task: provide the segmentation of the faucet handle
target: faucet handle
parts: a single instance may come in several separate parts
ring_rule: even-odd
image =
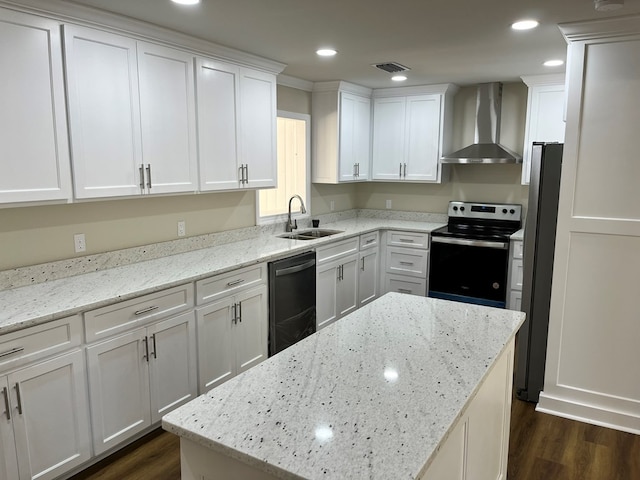
[[[294,219],[293,221],[293,225],[292,229],[296,229],[298,228],[297,223],[297,219]]]

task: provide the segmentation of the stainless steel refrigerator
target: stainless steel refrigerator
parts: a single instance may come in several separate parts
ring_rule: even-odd
[[[545,361],[546,357],[552,277],[563,148],[563,144],[534,142],[532,147],[531,162],[531,173],[529,189],[529,200],[524,235],[522,309],[527,317],[516,338],[514,389],[518,398],[537,403],[544,383]]]

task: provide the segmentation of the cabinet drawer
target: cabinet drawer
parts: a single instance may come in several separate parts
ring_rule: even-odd
[[[416,278],[401,275],[385,274],[385,292],[395,292],[421,296],[426,296],[426,279]]]
[[[327,262],[349,254],[357,253],[359,249],[359,237],[354,237],[349,239],[332,243],[327,246],[320,247],[316,249],[316,260],[318,264],[326,263]]]
[[[82,338],[82,328],[81,319],[77,316],[73,316],[7,334],[0,337],[0,371],[8,370],[72,348],[81,344]]]
[[[193,307],[194,301],[193,284],[187,284],[136,298],[90,311],[85,313],[84,318],[86,333],[86,341],[90,342],[110,336],[153,321],[165,318]]]
[[[379,234],[376,230],[376,232],[367,233],[367,234],[360,235],[360,247],[359,245],[360,250],[376,247],[379,242],[378,237],[379,239]]]
[[[523,242],[521,241],[513,241],[512,244],[512,254],[514,259],[522,259],[523,257]]]
[[[226,295],[267,282],[267,268],[265,263],[255,265],[246,267],[205,279],[196,282],[196,303],[199,305],[217,300]]]
[[[395,231],[389,231],[387,234],[387,246],[402,246],[428,250],[428,243],[429,235],[425,233],[407,232]]]
[[[412,276],[426,278],[428,259],[428,251],[410,248],[392,247],[386,248],[386,273],[392,273]]]
[[[512,260],[512,264],[511,281],[510,288],[513,290],[522,290],[523,278],[523,261],[520,259]]]

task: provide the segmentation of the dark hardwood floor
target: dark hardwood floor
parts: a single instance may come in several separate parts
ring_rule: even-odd
[[[595,426],[536,412],[533,404],[514,399],[512,407],[511,432],[509,453],[508,480],[640,480],[640,436]],[[159,429],[72,478],[74,480],[178,480],[180,476],[179,455],[179,442],[177,437]]]

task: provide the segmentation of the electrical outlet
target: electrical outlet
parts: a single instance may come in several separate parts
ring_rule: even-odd
[[[386,202],[386,209],[391,209],[392,207],[392,201],[391,199],[387,199]]]
[[[184,221],[178,221],[177,226],[177,235],[180,237],[182,237],[186,235],[186,222]]]
[[[74,243],[75,251],[76,253],[85,252],[86,250],[86,244],[85,235],[81,233],[79,234],[75,234],[74,237]]]
[[[335,202],[336,201],[332,200],[330,202],[330,210],[333,211],[335,210]]]

